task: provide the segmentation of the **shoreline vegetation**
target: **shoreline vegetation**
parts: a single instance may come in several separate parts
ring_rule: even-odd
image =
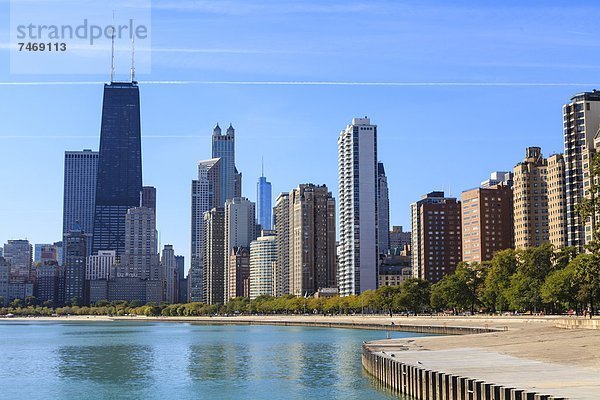
[[[581,315],[591,317],[596,314],[595,306],[600,300],[600,265],[595,254],[578,254],[574,248],[555,250],[551,244],[520,250],[503,250],[496,253],[491,260],[481,263],[459,263],[454,273],[446,276],[440,281],[432,285],[423,280],[412,278],[405,280],[400,286],[386,286],[366,291],[359,295],[326,297],[300,297],[289,295],[280,297],[262,296],[252,300],[242,297],[234,298],[226,304],[216,304],[210,305],[196,302],[181,304],[154,303],[142,304],[138,301],[100,301],[90,306],[83,306],[78,299],[72,299],[69,306],[53,307],[53,303],[47,301],[41,304],[35,297],[12,300],[8,306],[0,309],[0,315],[29,316],[96,315],[119,316],[131,315],[184,317],[199,316],[262,315],[350,315],[375,314],[392,316],[396,314],[411,315],[431,314],[456,315],[500,315],[517,314],[540,315]]]

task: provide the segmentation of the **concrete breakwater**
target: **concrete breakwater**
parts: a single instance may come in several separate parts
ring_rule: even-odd
[[[386,387],[394,392],[410,396],[418,400],[557,400],[565,398],[537,393],[533,391],[509,387],[462,376],[425,368],[417,363],[417,365],[405,363],[391,355],[370,347],[369,343],[364,343],[362,353],[362,364],[366,371]]]
[[[232,317],[234,318],[227,318],[191,319],[179,318],[175,319],[165,318],[158,319],[162,321],[192,322],[196,324],[201,324],[242,325],[267,325],[290,326],[303,326],[327,328],[365,329],[370,330],[399,331],[427,334],[446,335],[462,335],[472,333],[487,333],[507,330],[509,328],[479,327],[447,326],[446,324],[436,325],[403,324],[399,323],[392,324],[372,323],[365,321],[335,321],[331,322],[303,320],[295,320],[291,318],[286,320],[272,319],[244,319]]]

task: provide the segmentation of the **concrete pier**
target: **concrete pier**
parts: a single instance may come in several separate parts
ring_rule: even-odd
[[[446,336],[383,340],[364,343],[362,357],[364,369],[373,375],[385,386],[395,392],[409,395],[418,400],[525,400],[576,399],[596,400],[600,398],[600,342],[600,332],[593,327],[597,325],[594,319],[591,323],[578,319],[563,321],[549,321],[545,324],[524,324],[520,327],[514,326],[508,331],[458,336]]]

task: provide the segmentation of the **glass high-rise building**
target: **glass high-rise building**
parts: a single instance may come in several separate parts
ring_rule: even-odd
[[[92,253],[102,250],[116,250],[119,257],[123,254],[125,246],[125,218],[128,209],[139,206],[142,186],[141,133],[139,88],[136,82],[112,82],[104,86],[104,93],[99,156],[98,161]]]
[[[271,183],[267,181],[267,180],[263,173],[259,179],[257,185],[257,214],[258,222],[264,230],[272,230],[272,190]]]
[[[387,177],[385,171],[384,165],[382,162],[378,162],[378,250],[380,254],[386,254],[390,248],[390,233],[389,229],[390,227],[389,222],[390,218],[389,207],[389,193]]]
[[[97,171],[99,153],[88,149],[81,151],[65,151],[64,172],[63,215],[63,241],[75,223],[79,225],[83,231],[89,234],[93,231],[96,195]],[[62,265],[63,260],[61,255],[59,261]],[[91,247],[88,245],[88,251],[91,252]]]

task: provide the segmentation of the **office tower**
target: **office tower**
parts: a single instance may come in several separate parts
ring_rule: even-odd
[[[513,226],[513,193],[510,187],[501,184],[484,188],[477,188],[462,192],[461,200],[462,206],[461,216],[462,224],[462,261],[469,262],[481,262],[490,260],[496,251],[514,247]]]
[[[567,214],[565,170],[564,154],[554,154],[548,158],[547,181],[548,203],[548,218],[549,238],[550,242],[557,250],[567,246]]]
[[[275,296],[281,296],[290,293],[289,268],[289,243],[290,235],[289,228],[290,210],[288,193],[282,193],[277,197],[274,209],[274,228],[277,240],[277,266],[274,277],[274,290]]]
[[[390,218],[389,207],[389,196],[388,183],[383,163],[378,162],[378,194],[377,198],[378,202],[378,248],[379,254],[386,254],[390,248],[390,239],[389,222]]]
[[[172,245],[164,245],[161,261],[162,280],[164,285],[164,300],[168,303],[178,303],[178,291],[179,283],[176,258],[174,250]]]
[[[258,223],[261,225],[262,229],[268,230],[272,230],[272,196],[271,183],[267,181],[267,180],[263,173],[259,179],[257,185],[257,204],[256,202]]]
[[[10,265],[9,273],[10,283],[23,283],[31,281],[32,275],[32,262],[33,250],[31,245],[28,240],[9,240],[4,246],[4,258]]]
[[[100,142],[100,149],[98,159],[96,194],[92,247],[92,253],[96,255],[99,250],[115,250],[118,256],[123,256],[125,249],[125,218],[129,208],[140,206],[140,195],[142,188],[141,131],[140,120],[140,104],[139,89],[136,82],[119,83],[115,82],[104,85],[104,93]]]
[[[87,251],[86,246],[87,236],[83,230],[76,223],[67,235],[65,239],[65,289],[64,302],[73,305],[82,305],[86,298],[84,290],[85,286],[86,260]]]
[[[213,131],[212,140],[212,158],[221,158],[221,168],[220,191],[223,201],[230,199],[235,197],[237,172],[235,165],[235,131],[231,123],[225,134],[222,134],[221,128],[217,124]],[[221,207],[223,204],[216,204],[215,206]],[[241,189],[241,182],[239,182],[240,187]]]
[[[265,231],[262,236],[251,242],[250,247],[250,298],[254,299],[262,295],[274,296],[273,283],[273,274],[277,261],[277,243],[276,236],[272,234],[272,231]]]
[[[435,191],[423,196],[420,200],[411,204],[411,229],[412,235],[411,244],[411,264],[413,277],[427,280],[433,284],[440,280],[446,275],[454,272],[457,263],[461,261],[462,254],[461,245],[461,203],[455,198],[445,197],[444,192]]]
[[[563,106],[563,118],[564,150],[567,214],[567,244],[582,249],[584,244],[584,227],[577,208],[583,196],[584,163],[589,165],[589,159],[584,160],[584,156],[590,156],[584,149],[594,149],[593,140],[600,126],[600,92],[595,91],[576,94],[571,101]]]
[[[177,271],[178,283],[178,303],[188,303],[188,282],[185,270],[185,260],[184,256],[176,255],[175,259]]]
[[[481,183],[480,187],[486,189],[484,188],[489,188],[493,186],[502,185],[507,186],[512,189],[513,185],[513,173],[505,171],[495,171],[490,174],[490,178],[482,182]]]
[[[36,282],[34,290],[34,294],[38,302],[43,305],[50,306],[59,306],[63,304],[64,298],[64,269],[58,265],[58,261],[54,260],[45,260],[38,265],[35,269],[36,273]]]
[[[141,206],[154,210],[155,215],[156,213],[156,203],[157,205],[156,198],[157,200],[156,193],[156,188],[152,186],[143,186],[141,193],[141,203],[140,201]]]
[[[245,247],[233,247],[230,252],[229,269],[229,293],[228,298],[231,299],[237,297],[249,297],[250,293],[249,291],[250,261],[250,255],[249,248]]]
[[[242,172],[239,172],[236,167],[235,170],[235,197],[242,197],[242,183],[243,177]]]
[[[142,278],[140,279],[160,280],[160,276],[157,243],[156,219],[154,210],[144,207],[135,207],[128,210],[125,219],[125,245],[124,254],[121,260],[121,265],[124,276]]]
[[[86,280],[106,280],[110,278],[116,264],[116,252],[113,250],[109,251],[99,251],[98,254],[88,256],[86,268]]]
[[[224,248],[225,268],[224,284],[225,304],[229,299],[229,294],[231,291],[229,277],[230,277],[229,258],[231,250],[237,247],[249,247],[251,242],[257,237],[256,228],[255,205],[246,198],[241,197],[226,200],[225,205],[225,218],[224,233],[225,244]]]
[[[9,277],[10,265],[8,261],[2,256],[0,256],[0,306],[5,306],[8,304],[9,290]]]
[[[359,294],[365,291],[377,288],[378,272],[378,208],[377,125],[371,125],[369,118],[354,118],[351,123],[340,134],[338,140],[339,184],[339,215],[340,221],[338,286],[342,296]]]
[[[96,197],[97,175],[97,170],[99,157],[99,153],[88,149],[81,151],[65,151],[64,172],[63,209],[63,240],[75,222],[78,223],[83,231],[91,234],[93,230]],[[92,248],[91,243],[88,243],[88,253]],[[62,264],[64,260],[62,255],[59,261]],[[91,242],[91,238],[87,239]]]
[[[404,232],[402,226],[393,226],[390,232],[390,248],[393,252],[397,251],[394,249],[402,250],[406,246],[411,246],[411,232]]]
[[[537,247],[549,241],[548,212],[547,173],[548,162],[542,155],[540,147],[527,147],[525,161],[516,165],[514,169],[514,186],[513,190],[514,206],[514,232],[515,248]]]
[[[198,165],[198,179],[192,181],[191,222],[191,266],[189,278],[190,294],[190,300],[196,302],[201,302],[205,301],[205,295],[203,285],[204,279],[203,274],[204,234],[204,213],[215,207],[220,207],[223,201],[221,194],[221,162],[219,158],[215,158],[210,160],[200,161]]]
[[[335,202],[326,185],[301,184],[289,193],[289,270],[290,294],[301,296],[311,295],[323,288],[331,288],[336,287],[336,229]]]
[[[223,304],[224,300],[224,294],[225,254],[230,254],[225,252],[225,210],[220,207],[212,209],[204,214],[204,220],[205,224],[204,231],[204,241],[203,270],[205,301],[208,304]]]

